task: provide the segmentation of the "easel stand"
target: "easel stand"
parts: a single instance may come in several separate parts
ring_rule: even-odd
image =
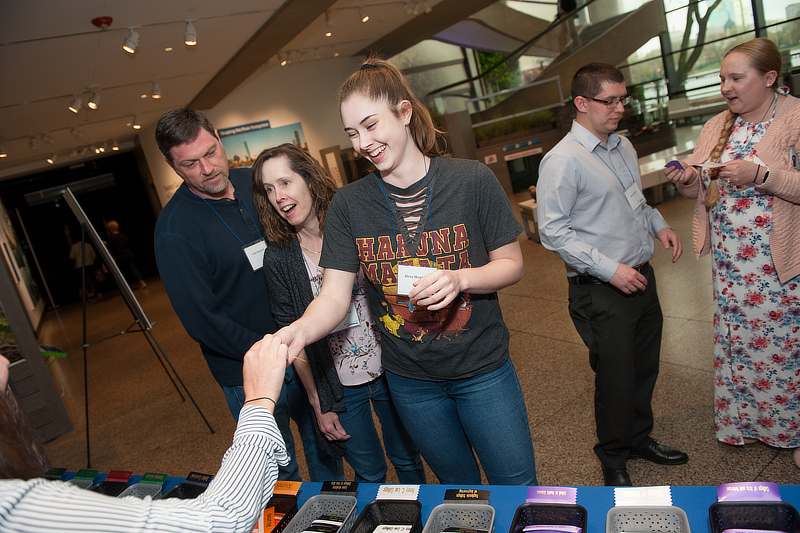
[[[131,332],[140,332],[144,334],[147,341],[156,357],[178,393],[182,401],[186,401],[183,394],[173,378],[173,374],[213,435],[215,432],[190,393],[172,364],[153,334],[150,324],[139,319],[127,299],[125,301],[134,318],[134,323],[123,331],[114,335],[89,343],[87,337],[87,298],[85,252],[86,238],[86,226],[81,223],[82,259],[82,315],[83,337],[84,382],[85,404],[86,435],[87,467],[91,469],[89,417],[88,371],[88,348],[103,342]],[[165,365],[165,360],[171,370],[172,375]]]
[[[85,404],[86,432],[87,469],[91,467],[89,419],[88,372],[88,348],[105,341],[130,332],[141,332],[145,337],[159,362],[183,401],[186,401],[175,379],[176,379],[213,435],[215,432],[195,401],[152,332],[152,326],[127,282],[120,271],[116,263],[79,204],[71,190],[67,188],[63,196],[77,218],[81,225],[82,263],[81,271],[82,275],[82,315],[83,337],[84,382]],[[88,234],[97,251],[97,256],[103,260],[108,267],[134,319],[134,323],[122,332],[91,343],[87,340],[87,296],[85,254],[86,238]],[[164,362],[170,366],[168,370]]]

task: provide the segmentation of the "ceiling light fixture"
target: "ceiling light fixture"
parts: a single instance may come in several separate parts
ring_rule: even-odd
[[[54,153],[47,157],[46,160],[50,165],[54,164],[57,158],[57,155]]]
[[[131,54],[135,53],[137,47],[139,43],[139,35],[132,27],[128,27],[129,31],[129,35],[124,39],[123,46],[123,50]]]
[[[195,28],[190,20],[186,20],[186,23],[184,35],[184,41],[187,46],[193,46],[197,45],[197,36]]]
[[[160,99],[161,97],[161,93],[160,88],[156,81],[152,81],[151,93],[151,97],[154,99]]]
[[[3,146],[2,142],[0,142],[0,158],[6,158],[8,155]]]
[[[325,33],[325,37],[330,37],[332,36],[332,32],[329,31]]]
[[[141,129],[141,125],[140,123],[137,115],[134,115],[132,125],[133,129],[137,130]]]
[[[338,58],[339,57],[339,53],[334,46],[333,48],[332,46],[332,53],[334,58]]]
[[[29,140],[29,146],[31,150],[36,150],[38,147],[37,139],[33,136],[31,136]]]
[[[43,141],[49,144],[53,144],[55,142],[53,138],[47,133],[43,133],[41,136],[42,141]]]
[[[95,92],[94,89],[91,93],[91,97],[87,105],[90,109],[94,110],[98,109],[99,105],[100,97],[96,90]]]
[[[83,136],[82,132],[80,132],[77,128],[73,127],[72,129],[71,127],[70,133],[77,138],[82,138]]]
[[[74,113],[78,113],[80,109],[81,103],[81,99],[78,95],[73,95],[73,99],[71,103],[70,103],[68,107],[70,111]]]
[[[359,6],[358,11],[361,22],[364,23],[368,22],[370,17],[365,12],[363,6]]]
[[[289,62],[286,53],[280,53],[279,56],[279,63],[281,67],[282,67],[286,66]]]
[[[331,27],[334,23],[331,11],[330,10],[326,10],[325,14],[326,20],[326,25]]]
[[[119,144],[115,138],[113,141],[112,139],[111,147],[112,151],[119,151],[120,149]]]

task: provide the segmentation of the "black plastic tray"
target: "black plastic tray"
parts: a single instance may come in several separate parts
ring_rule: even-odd
[[[171,488],[160,496],[159,499],[177,498],[178,499],[194,499],[204,492],[207,487],[191,483],[181,482]]]
[[[800,516],[793,506],[784,502],[718,502],[711,505],[709,509],[710,524],[712,533],[721,533],[725,530],[733,528],[742,529],[750,529],[773,530],[791,533],[800,533]]]
[[[587,522],[587,511],[583,506],[572,504],[554,504],[536,503],[528,502],[519,506],[516,512],[510,528],[510,533],[521,533],[524,527],[531,525],[567,525],[580,527],[584,533],[586,532]]]
[[[421,514],[422,504],[415,500],[373,500],[364,506],[350,533],[371,533],[380,525],[412,525],[410,533],[422,533]]]
[[[114,497],[118,496],[122,492],[127,488],[127,482],[117,481],[103,481],[91,486],[88,490]]]

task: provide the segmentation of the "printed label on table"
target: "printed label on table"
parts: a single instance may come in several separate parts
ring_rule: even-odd
[[[735,483],[723,484],[718,486],[718,501],[781,501],[778,485],[776,483],[762,482],[741,482]]]
[[[167,474],[155,473],[146,473],[141,477],[140,483],[160,485],[163,485],[167,478]]]
[[[277,494],[292,495],[296,496],[298,494],[300,487],[302,483],[295,481],[278,481],[274,487],[273,494]]]
[[[357,491],[359,483],[352,481],[327,481],[323,482],[320,494],[324,494],[355,495]]]
[[[528,488],[527,502],[544,503],[571,504],[576,504],[577,498],[577,489],[573,487],[557,487],[537,486]]]
[[[110,482],[122,482],[126,483],[132,474],[132,471],[121,471],[113,470],[106,476],[105,481]]]
[[[81,480],[92,480],[95,478],[99,471],[97,470],[81,469],[75,475],[74,479]]]
[[[379,524],[373,531],[373,533],[408,533],[412,530],[412,525],[389,525]]]
[[[207,487],[213,477],[212,475],[195,472],[191,472],[186,478],[186,482],[190,484],[198,485],[202,487]]]
[[[471,503],[488,504],[489,502],[491,491],[484,489],[449,489],[445,490],[444,503]]]
[[[45,474],[44,477],[49,480],[61,480],[62,476],[66,473],[66,468],[49,468]]]
[[[578,526],[566,525],[556,525],[537,524],[523,527],[523,532],[550,533],[582,533],[582,528]]]
[[[670,486],[654,486],[652,487],[618,487],[614,489],[615,499],[615,506],[672,506],[671,491]]]
[[[377,493],[376,499],[417,500],[420,486],[418,485],[381,485]]]

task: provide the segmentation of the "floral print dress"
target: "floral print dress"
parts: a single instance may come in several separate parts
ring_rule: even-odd
[[[800,446],[800,331],[800,292],[797,278],[780,285],[770,253],[773,196],[759,192],[754,186],[737,186],[721,179],[719,183],[720,201],[710,210],[714,312],[715,422],[717,439],[728,444],[741,445],[744,438],[751,438],[779,448],[794,448]],[[772,122],[749,123],[737,116],[720,162],[740,159],[763,165],[754,148]],[[708,172],[703,170],[703,183],[707,188],[709,181]]]
[[[380,332],[371,314],[368,301],[366,278],[359,268],[353,288],[352,302],[355,306],[359,321],[358,325],[329,334],[327,338],[339,379],[343,386],[353,386],[371,382],[382,375],[380,339]],[[317,297],[321,289],[323,277],[322,272],[303,251],[304,259],[314,297]]]

